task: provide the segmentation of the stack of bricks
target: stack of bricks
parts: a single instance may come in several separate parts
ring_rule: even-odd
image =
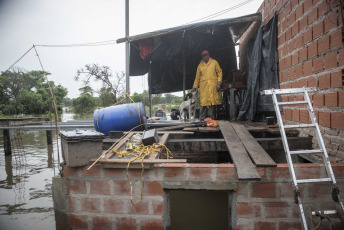
[[[343,22],[340,0],[265,0],[264,1],[258,11],[262,13],[262,20],[265,25],[272,17],[276,11],[278,14],[278,42],[279,74],[280,88],[316,87],[318,91],[310,95],[314,108],[316,117],[321,129],[324,140],[332,162],[344,162],[344,67]],[[305,106],[284,107],[283,119],[288,123],[310,123],[308,112]],[[289,101],[298,100],[299,96],[282,96],[283,101]],[[299,129],[302,135],[309,135],[313,134],[311,131]],[[314,149],[317,145],[317,141],[314,139]]]
[[[91,170],[86,171],[87,167],[72,168],[64,165],[64,174],[65,193],[68,205],[67,209],[70,217],[70,229],[130,229],[135,230],[168,229],[169,224],[168,191],[172,189],[217,190],[225,190],[231,193],[229,202],[230,224],[232,229],[301,229],[298,207],[294,202],[294,195],[287,164],[279,164],[275,167],[267,167],[257,168],[261,179],[260,181],[239,181],[236,174],[236,167],[231,164],[182,164],[173,163],[169,164],[157,164],[153,168],[145,170],[143,174],[144,185],[143,194],[143,200],[135,206],[131,205],[130,190],[130,184],[126,174],[126,169],[105,169],[96,164]],[[308,184],[300,190],[304,197],[316,198],[319,203],[330,199],[330,189],[313,184]],[[306,177],[310,174],[323,177],[324,171],[318,164],[298,164],[296,170],[298,174]],[[133,194],[135,201],[140,199],[141,179],[141,169],[129,169],[129,175],[134,186]],[[344,169],[343,164],[333,164],[333,170],[338,182],[339,188],[342,192],[344,188]],[[341,225],[339,218],[331,218],[337,227]],[[323,227],[330,228],[329,222],[325,222]]]

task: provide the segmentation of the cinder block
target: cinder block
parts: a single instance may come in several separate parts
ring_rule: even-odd
[[[89,165],[91,159],[99,157],[102,153],[102,142],[104,138],[104,134],[97,132],[93,130],[75,130],[71,131],[61,131],[61,136],[62,152],[67,165],[71,167],[75,167]]]

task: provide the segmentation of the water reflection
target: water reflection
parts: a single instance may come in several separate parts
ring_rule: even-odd
[[[53,145],[47,145],[46,131],[22,131],[19,133],[11,132],[12,142],[12,155],[5,157],[4,148],[3,137],[0,138],[0,229],[26,229],[30,230],[45,229],[55,229],[55,219],[53,205],[51,185],[54,174],[53,166],[58,164],[57,160],[56,141],[55,132],[52,132],[53,138]]]

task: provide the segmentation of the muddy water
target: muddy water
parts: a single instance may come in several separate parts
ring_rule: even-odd
[[[0,229],[12,230],[40,230],[55,229],[55,220],[51,187],[54,174],[54,165],[55,167],[55,174],[59,174],[57,168],[58,162],[56,140],[55,132],[53,132],[53,145],[47,145],[46,135],[45,131],[20,131],[20,133],[11,132],[11,138],[17,137],[12,143],[12,156],[5,156],[3,146],[3,142],[2,131],[0,131]],[[62,120],[64,121],[73,115],[65,114]]]

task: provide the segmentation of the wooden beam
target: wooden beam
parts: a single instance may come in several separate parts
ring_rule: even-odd
[[[167,133],[165,133],[161,139],[159,140],[159,144],[167,145],[166,144],[168,140],[169,136],[169,134]],[[157,158],[159,153],[161,152],[161,148],[158,149],[160,150],[153,153],[152,154],[149,158],[150,160],[155,159]]]
[[[239,180],[259,180],[261,179],[258,173],[256,168],[252,162],[244,146],[231,124],[227,121],[218,121],[221,131],[234,164],[235,164],[237,173]]]
[[[250,156],[255,165],[259,167],[274,166],[275,168],[276,164],[276,163],[268,154],[263,148],[248,131],[243,125],[236,123],[231,123],[231,124],[235,131],[237,135],[238,135]]]

